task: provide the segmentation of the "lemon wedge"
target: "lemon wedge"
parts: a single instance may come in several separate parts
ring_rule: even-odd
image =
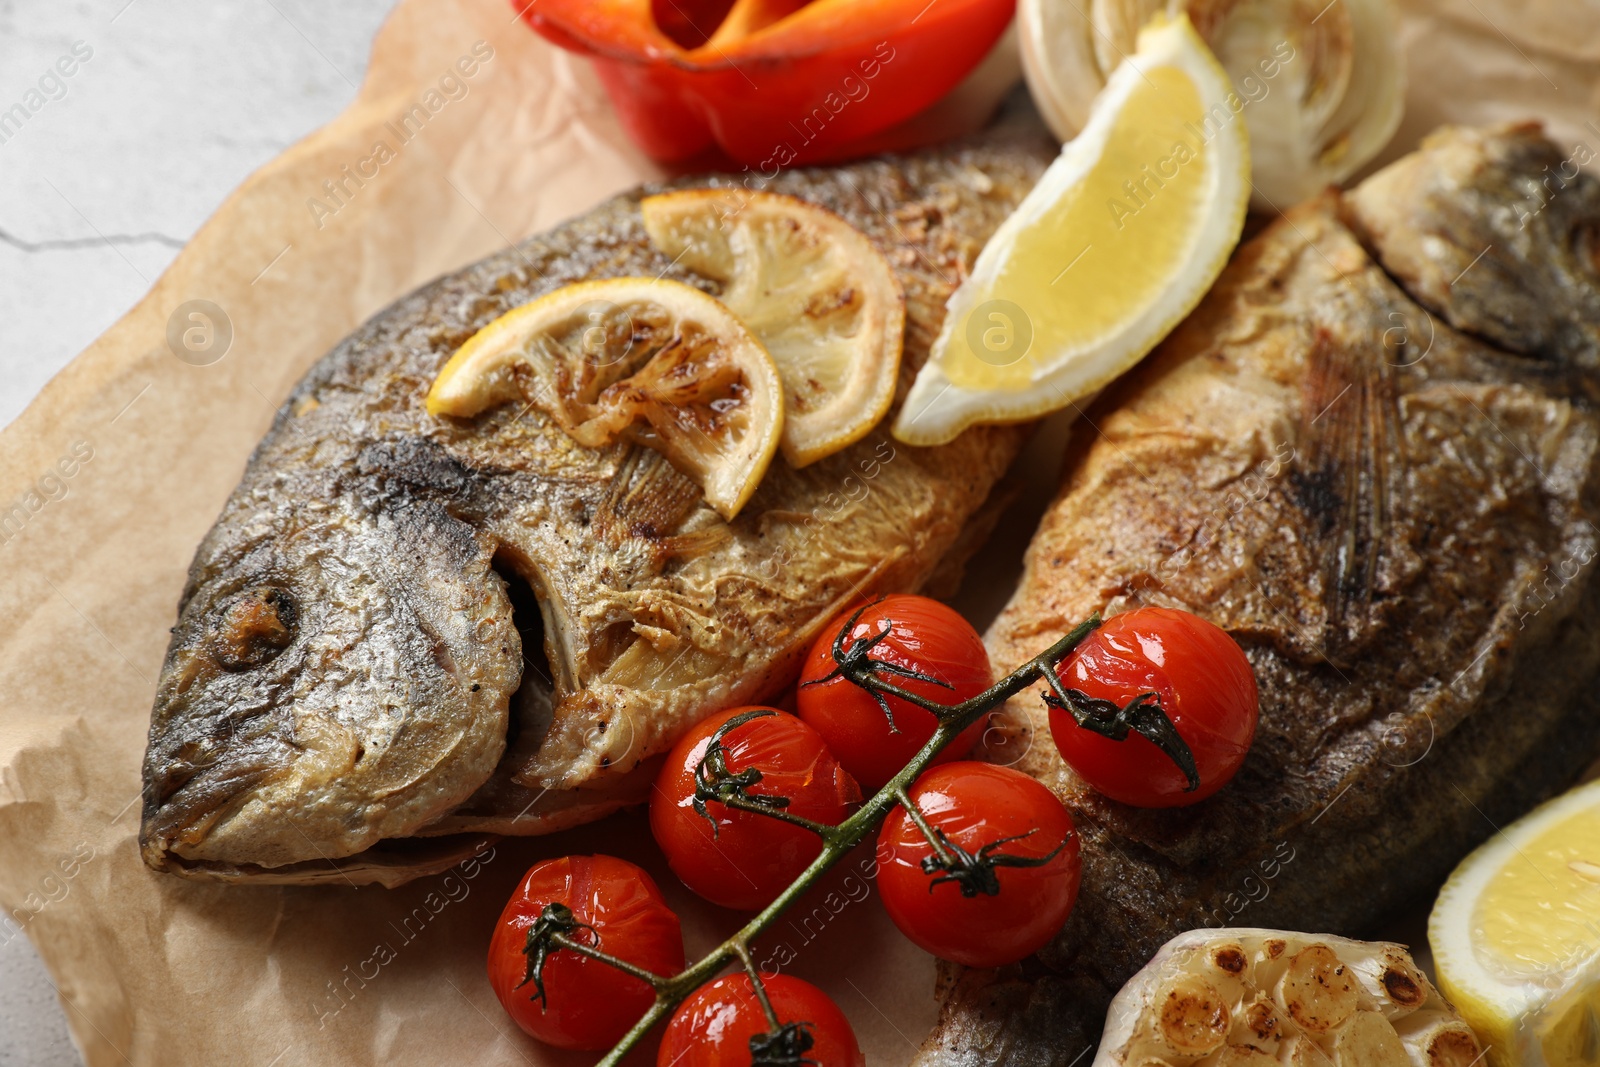
[[[945,320],[928,362],[920,371],[894,426],[894,436],[912,445],[945,443],[973,423],[1018,421],[1043,415],[1093,393],[1138,362],[1196,305],[1222,270],[1241,232],[1250,190],[1247,136],[1228,77],[1184,15],[1157,18],[1140,32],[1138,50],[1117,68],[1093,106],[1088,122],[982,250],[970,275],[947,301]]]
[[[1576,1067],[1600,1063],[1600,784],[1598,780],[1555,799],[1498,833],[1459,865],[1441,892],[1430,918],[1429,935],[1441,988],[1488,1045],[1493,1067]]]
[[[735,188],[683,190],[649,197],[640,204],[646,230],[657,247],[687,268],[724,285],[720,300],[760,339],[778,366],[784,385],[786,415],[781,448],[792,467],[802,467],[843,448],[867,434],[889,409],[897,381],[904,324],[904,296],[888,261],[860,231],[832,213],[794,197]]]
[[[626,437],[655,449],[701,486],[708,504],[731,520],[754,492],[778,448],[783,426],[783,393],[778,369],[758,340],[721,303],[688,285],[660,279],[618,278],[571,284],[502,315],[470,337],[440,370],[425,400],[431,415],[468,419],[503,403],[520,402],[544,411],[578,444],[598,449]]]

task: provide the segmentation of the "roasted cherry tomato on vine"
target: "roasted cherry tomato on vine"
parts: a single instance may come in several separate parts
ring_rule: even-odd
[[[823,736],[831,751],[865,789],[881,789],[933,735],[938,722],[932,713],[891,695],[883,698],[888,714],[873,694],[842,675],[840,661],[881,661],[875,677],[945,706],[972,698],[993,684],[989,660],[980,636],[957,612],[936,601],[915,595],[892,595],[847,609],[824,629],[805,661],[797,694],[797,713]],[[941,763],[965,757],[984,729],[981,718],[943,749],[933,762]]]
[[[684,969],[685,959],[679,921],[647,873],[630,863],[606,855],[566,857],[544,861],[531,868],[510,898],[496,926],[488,956],[489,980],[502,1005],[523,1030],[544,1043],[567,1049],[596,1050],[613,1046],[652,1005],[655,993],[646,981],[568,949],[549,952],[538,981],[528,981],[530,958],[525,952],[529,933],[549,904],[564,905],[576,925],[569,936],[653,973],[670,976]],[[538,997],[539,981],[543,985],[544,1003]]]
[[[1188,612],[1148,606],[1113,616],[1085,639],[1057,668],[1063,686],[1122,708],[1142,695],[1154,693],[1162,710],[1190,749],[1199,781],[1198,788],[1187,791],[1188,779],[1173,759],[1150,740],[1131,730],[1123,740],[1113,740],[1079,725],[1070,711],[1052,704],[1049,716],[1052,736],[1063,757],[1089,785],[1113,800],[1142,807],[1165,807],[1191,804],[1212,795],[1232,778],[1244,760],[1255,733],[1259,711],[1258,689],[1251,666],[1237,643],[1221,628]]]
[[[669,1023],[658,1050],[657,1067],[748,1067],[752,1062],[816,1064],[820,1067],[863,1067],[865,1060],[847,1018],[834,1002],[818,988],[786,974],[763,978],[763,986],[781,1026],[774,1033],[746,974],[728,975],[700,988],[682,1003]],[[766,1059],[755,1059],[759,1047],[770,1053]],[[770,1055],[797,1051],[800,1056]]]
[[[942,857],[903,807],[893,810],[879,834],[877,879],[886,911],[908,939],[938,957],[971,966],[996,967],[1021,960],[1046,944],[1064,924],[1076,901],[1081,875],[1080,847],[1069,812],[1047,787],[1019,771],[983,763],[959,762],[925,771],[908,793],[944,849]]]
[[[656,782],[649,809],[651,828],[671,867],[690,889],[714,903],[737,909],[757,910],[774,900],[822,851],[822,839],[809,829],[758,812],[741,810],[713,797],[724,796],[830,826],[841,822],[861,798],[860,789],[829,751],[820,734],[797,717],[773,708],[745,707],[722,712],[699,724],[673,748]]]

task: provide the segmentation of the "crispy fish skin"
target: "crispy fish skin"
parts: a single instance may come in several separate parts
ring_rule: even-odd
[[[1067,462],[1065,483],[1030,546],[1021,588],[986,636],[997,670],[1019,664],[1087,614],[1155,603],[1192,610],[1225,627],[1244,647],[1260,680],[1261,723],[1252,752],[1234,783],[1191,809],[1139,811],[1097,797],[1058,758],[1037,689],[1008,705],[1009,735],[988,754],[1043,779],[1068,803],[1083,839],[1083,892],[1063,933],[1037,957],[1005,971],[943,970],[941,1021],[917,1059],[922,1066],[1071,1064],[1095,1046],[1111,996],[1169,938],[1188,928],[1248,925],[1355,935],[1433,889],[1468,848],[1578,774],[1600,746],[1594,679],[1600,670],[1600,591],[1596,582],[1597,357],[1600,353],[1600,182],[1586,176],[1529,201],[1564,155],[1530,126],[1446,131],[1347,195],[1330,194],[1291,212],[1242,249],[1202,305],[1147,362],[1090,411]]]
[[[880,429],[848,449],[796,472],[779,458],[735,523],[721,521],[692,482],[654,452],[624,443],[599,451],[579,447],[537,409],[506,405],[467,422],[429,418],[422,401],[439,367],[463,341],[502,313],[573,281],[614,276],[664,276],[716,291],[651,248],[637,209],[645,189],[619,197],[558,228],[420,289],[375,317],[316,365],[288,399],[193,562],[154,706],[146,760],[142,853],[150,867],[196,877],[287,882],[404,881],[451,864],[489,833],[543,833],[584,821],[644,798],[656,755],[710,711],[771,695],[790,679],[815,632],[851,596],[916,588],[931,574],[1020,448],[1023,429],[985,428],[939,449],[905,448]],[[981,139],[928,153],[746,181],[826,206],[863,231],[888,256],[907,295],[901,398],[941,324],[944,302],[992,231],[1033,184],[1056,150],[1036,121],[1007,124]],[[679,185],[733,184],[727,176]]]

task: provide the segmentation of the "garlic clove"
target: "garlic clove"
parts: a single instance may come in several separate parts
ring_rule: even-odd
[[[1231,1014],[1220,990],[1205,978],[1194,974],[1181,974],[1166,986],[1158,997],[1160,1008],[1155,1020],[1156,1037],[1168,1053],[1179,1058],[1199,1057],[1215,1051],[1225,1043],[1231,1024]]]
[[[1357,982],[1337,954],[1327,945],[1319,942],[1307,946],[1291,958],[1289,966],[1276,991],[1276,1002],[1302,1030],[1322,1034],[1343,1026],[1354,1014],[1358,1005]]]
[[[1483,1058],[1481,1045],[1470,1027],[1459,1019],[1427,1013],[1409,1016],[1397,1023],[1397,1031],[1414,1067],[1472,1067]]]
[[[1411,1067],[1408,1052],[1389,1020],[1381,1012],[1364,1010],[1357,1012],[1333,1039],[1334,1067]]]

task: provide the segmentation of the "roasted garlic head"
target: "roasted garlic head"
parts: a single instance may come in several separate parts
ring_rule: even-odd
[[[1118,994],[1108,1012],[1106,1029],[1093,1067],[1469,1067],[1482,1052],[1478,1039],[1425,977],[1403,945],[1261,929],[1201,929],[1172,938]]]

